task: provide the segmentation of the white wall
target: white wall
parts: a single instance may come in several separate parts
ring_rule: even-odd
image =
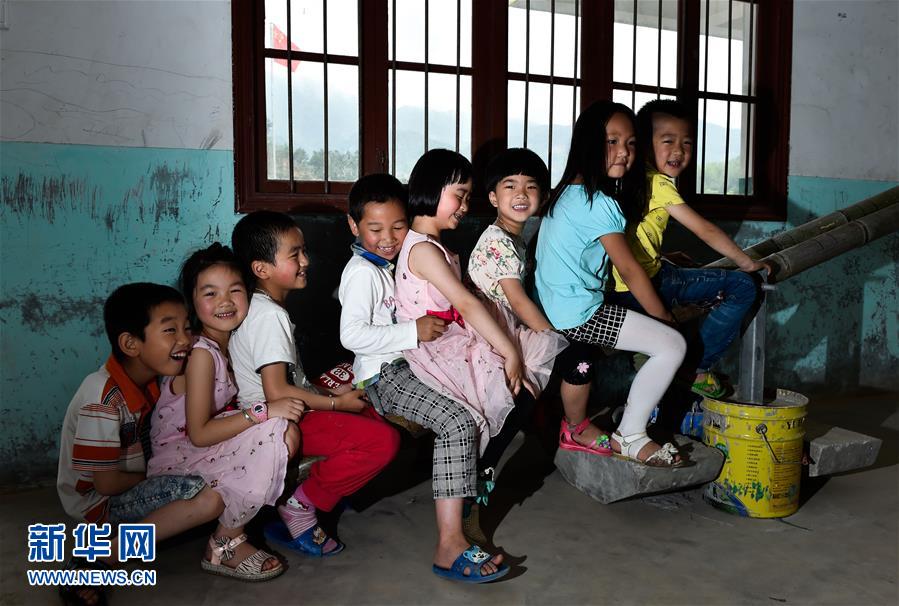
[[[221,0],[161,1],[13,1],[8,2],[8,30],[0,31],[0,90],[0,139],[31,142],[198,149],[233,149],[230,2]]]
[[[899,0],[795,0],[794,14],[790,175],[890,181],[899,180],[899,25]]]

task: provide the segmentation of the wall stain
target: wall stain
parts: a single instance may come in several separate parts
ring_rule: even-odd
[[[170,169],[166,162],[152,171],[150,185],[155,189],[156,197],[155,220],[157,225],[163,217],[170,217],[176,220],[179,216],[182,199],[183,184],[189,175],[187,168]]]
[[[29,293],[20,299],[8,299],[0,301],[0,309],[18,307],[21,314],[22,321],[33,332],[38,333],[49,334],[52,327],[61,325],[74,320],[87,318],[93,320],[102,315],[105,297],[94,297],[77,299]]]
[[[85,179],[71,178],[66,175],[37,179],[22,172],[14,177],[5,175],[2,179],[2,204],[18,214],[34,217],[41,216],[51,224],[55,221],[57,210],[82,210],[86,207],[94,217],[98,192],[96,187],[90,188]]]

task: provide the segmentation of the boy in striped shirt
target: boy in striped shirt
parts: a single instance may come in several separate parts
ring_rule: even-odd
[[[109,296],[104,307],[104,319],[112,353],[102,368],[86,377],[68,407],[61,433],[57,488],[64,510],[80,522],[97,523],[141,522],[155,524],[157,542],[216,518],[223,509],[222,499],[201,478],[193,476],[158,476],[146,479],[146,463],[150,455],[149,429],[151,412],[158,396],[157,377],[179,375],[192,343],[186,309],[181,295],[170,287],[147,283],[135,283],[120,287]],[[94,604],[103,599],[96,588],[65,587],[61,590],[66,601]],[[85,562],[73,560],[69,567],[96,567]],[[101,566],[116,562],[111,556]],[[113,540],[113,555],[117,551]]]

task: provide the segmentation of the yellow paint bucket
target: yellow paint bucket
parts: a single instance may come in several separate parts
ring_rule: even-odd
[[[761,518],[786,517],[798,510],[804,430],[808,399],[795,392],[778,389],[775,401],[765,405],[753,405],[705,398],[703,402],[703,440],[706,445],[717,448],[725,454],[725,462],[719,477],[713,482],[706,485],[703,498],[715,506],[739,515]]]

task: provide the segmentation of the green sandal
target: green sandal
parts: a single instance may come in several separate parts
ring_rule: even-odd
[[[705,379],[692,383],[691,390],[695,394],[709,398],[715,399],[723,396],[727,393],[727,389],[723,386],[718,378],[714,373],[707,371]]]

